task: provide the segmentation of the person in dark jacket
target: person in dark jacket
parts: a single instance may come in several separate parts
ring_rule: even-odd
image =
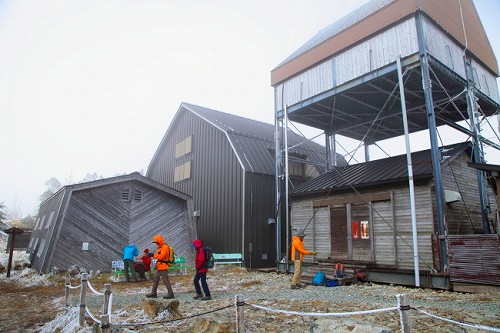
[[[196,240],[192,242],[192,247],[196,249],[195,263],[196,273],[193,280],[196,292],[196,296],[194,296],[194,299],[209,300],[211,299],[210,291],[206,279],[206,275],[208,271],[206,264],[208,258],[206,258],[206,254],[203,248],[204,243],[200,240]],[[201,282],[201,286],[205,295],[203,295],[200,286],[200,280]]]

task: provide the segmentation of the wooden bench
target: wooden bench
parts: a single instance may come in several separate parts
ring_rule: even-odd
[[[169,272],[180,272],[184,275],[187,274],[187,269],[190,267],[185,266],[185,258],[181,257],[175,257],[174,265],[173,265],[168,268]]]
[[[215,253],[213,254],[214,258],[214,261],[215,265],[236,264],[242,266],[243,262],[242,261],[242,254],[240,253]]]

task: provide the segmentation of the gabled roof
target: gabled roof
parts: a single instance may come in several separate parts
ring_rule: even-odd
[[[408,178],[407,158],[406,154],[393,157],[340,167],[335,167],[330,171],[293,189],[289,195],[299,195],[317,193],[341,191],[347,189],[367,187],[384,184],[406,182]],[[429,179],[433,177],[433,171],[430,150],[414,152],[411,154],[414,179]],[[441,147],[441,165],[447,164],[465,152],[471,149],[471,144],[468,142]]]
[[[341,51],[350,47],[398,22],[406,19],[418,11],[422,11],[432,19],[463,46],[467,48],[493,72],[498,75],[498,64],[472,0],[372,0],[349,14],[321,30],[314,36],[271,71],[271,85],[273,86],[307,69]],[[469,37],[465,39],[464,29]]]
[[[165,141],[173,125],[182,112],[191,112],[224,133],[231,144],[235,153],[238,157],[245,171],[273,175],[275,172],[275,160],[274,156],[275,144],[274,136],[275,134],[275,126],[270,124],[215,110],[187,103],[181,103],[179,108],[157,151],[154,156],[151,163],[155,160]],[[311,141],[307,141],[296,133],[289,129],[288,143],[289,147],[298,146],[289,150],[289,154],[295,155],[301,157],[307,156],[308,160],[315,164],[325,165],[325,148],[317,143]],[[338,155],[339,164],[346,165],[347,163],[341,155]]]
[[[107,178],[83,183],[68,185],[64,186],[48,199],[42,203],[41,208],[43,205],[61,192],[71,191],[72,192],[76,191],[89,189],[119,183],[131,181],[138,181],[145,184],[162,191],[185,200],[191,199],[191,197],[181,192],[157,182],[143,176],[138,172],[134,172],[134,173]]]

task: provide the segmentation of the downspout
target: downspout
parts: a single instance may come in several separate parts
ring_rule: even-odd
[[[431,148],[431,156],[433,171],[436,198],[437,214],[441,262],[441,273],[447,271],[447,257],[446,242],[445,238],[446,234],[445,222],[444,199],[444,192],[442,183],[440,155],[438,143],[436,124],[433,102],[431,83],[424,31],[423,15],[419,10],[416,15],[416,23],[419,52],[422,76],[422,82],[424,94]]]
[[[285,127],[284,136],[284,140],[285,162],[285,173],[284,177],[285,183],[285,201],[286,217],[285,215],[286,221],[286,250],[288,255],[290,246],[290,237],[289,232],[290,232],[289,209],[289,200],[288,196],[289,192],[289,171],[288,166],[289,168],[288,161],[289,157],[288,150],[288,122],[287,105],[285,105],[284,112]],[[288,259],[287,261],[287,269],[288,267]]]
[[[277,106],[275,104],[275,131],[274,135],[275,141],[275,214],[276,222],[275,220],[276,232],[276,264],[278,271],[281,258],[281,218],[280,199],[281,195],[280,184],[280,176],[281,154],[280,139],[279,122],[280,117],[278,114]],[[275,95],[276,97],[276,90]]]

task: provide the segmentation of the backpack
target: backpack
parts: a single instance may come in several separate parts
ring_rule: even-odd
[[[325,283],[325,287],[332,287],[339,286],[339,281],[336,279],[327,279]]]
[[[204,249],[205,255],[205,257],[206,261],[204,265],[205,267],[210,269],[214,267],[215,263],[215,261],[212,250],[210,247],[204,246],[203,251]]]
[[[317,286],[322,286],[325,284],[326,280],[326,275],[322,272],[317,272],[315,276],[312,281],[312,285]]]
[[[167,244],[167,245],[169,248],[169,260],[168,258],[167,263],[173,265],[175,262],[175,257],[176,257],[173,247],[171,247],[171,246]]]

